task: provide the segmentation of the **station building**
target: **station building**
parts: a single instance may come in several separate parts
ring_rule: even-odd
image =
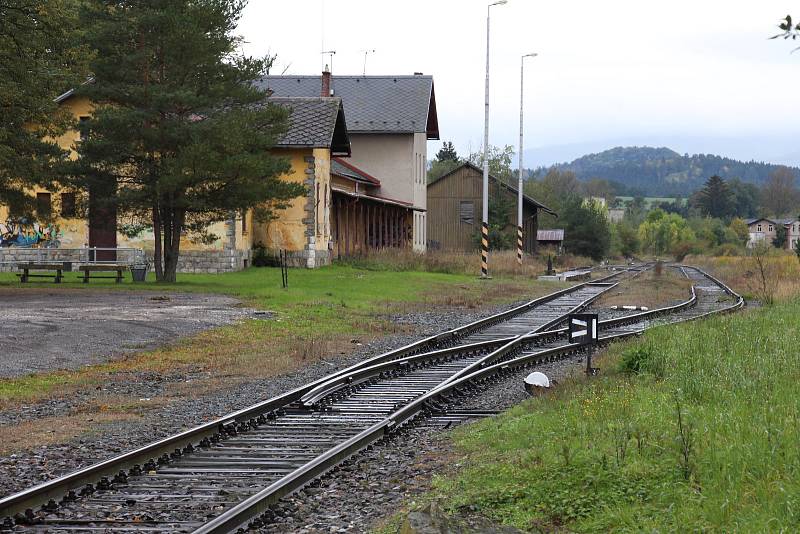
[[[292,200],[287,208],[278,212],[275,219],[265,223],[254,221],[252,213],[232,214],[230,219],[213,224],[208,232],[218,237],[210,242],[194,241],[187,235],[182,238],[179,272],[222,272],[242,269],[251,264],[254,247],[264,247],[272,254],[285,250],[291,265],[313,268],[328,264],[336,258],[388,247],[425,251],[425,207],[426,139],[438,137],[432,77],[349,77],[334,81],[327,72],[320,76],[291,78],[304,88],[301,92],[280,89],[290,77],[267,77],[258,82],[270,91],[268,101],[291,110],[288,130],[273,149],[275,154],[289,158],[292,170],[282,178],[306,185],[306,196]],[[37,215],[31,219],[15,219],[0,205],[0,268],[8,268],[16,262],[40,259],[43,249],[51,252],[50,261],[81,261],[82,251],[88,248],[141,249],[152,256],[154,237],[152,231],[144,231],[132,237],[119,231],[121,222],[114,213],[89,210],[88,220],[76,216],[76,198],[81,192],[37,190]],[[79,121],[91,117],[93,103],[71,91],[56,99]],[[81,133],[70,130],[56,141],[63,149],[73,151]],[[352,102],[355,128],[347,125],[346,102]],[[377,121],[386,126],[364,126]],[[337,94],[338,86],[347,99]]]

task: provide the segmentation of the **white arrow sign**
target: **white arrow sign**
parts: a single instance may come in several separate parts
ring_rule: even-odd
[[[588,329],[582,330],[572,330],[572,339],[584,336],[588,333]],[[577,327],[586,328],[587,326],[587,322],[582,320],[576,319],[572,319],[572,324]]]

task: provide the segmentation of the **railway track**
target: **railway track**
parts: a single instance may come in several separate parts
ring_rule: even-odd
[[[228,532],[270,520],[270,504],[308,483],[365,447],[427,414],[447,412],[447,405],[491,380],[546,361],[567,357],[582,350],[566,341],[565,329],[558,327],[568,313],[585,308],[622,278],[640,274],[637,268],[563,290],[505,312],[385,354],[278,397],[184,433],[0,500],[1,529],[18,532]],[[640,333],[645,328],[668,321],[685,320],[742,306],[742,298],[715,279],[694,268],[681,268],[694,284],[691,298],[678,305],[601,322],[602,343]]]

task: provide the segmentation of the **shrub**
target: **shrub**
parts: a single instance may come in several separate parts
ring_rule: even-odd
[[[619,366],[620,371],[628,373],[637,374],[645,372],[652,374],[658,377],[662,377],[664,373],[663,363],[659,357],[654,347],[648,344],[644,344],[634,346],[625,350],[622,354]]]

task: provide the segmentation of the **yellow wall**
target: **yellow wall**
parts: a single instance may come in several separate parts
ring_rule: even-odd
[[[243,232],[242,214],[237,215],[235,223],[235,242],[237,250],[247,250],[259,242],[269,248],[296,251],[304,250],[308,242],[305,232],[308,227],[304,221],[308,216],[305,210],[308,200],[304,195],[293,200],[288,208],[276,214],[278,218],[268,223],[259,223],[254,220],[250,210],[247,214],[247,232]],[[289,157],[291,161],[291,171],[284,179],[304,184],[308,164],[304,158],[309,156],[314,158],[315,180],[313,191],[315,205],[314,220],[316,250],[327,250],[331,237],[330,206],[331,202],[330,179],[330,149],[312,149],[275,150],[278,154]],[[57,238],[59,246],[65,248],[79,248],[88,246],[89,236],[88,220],[82,219],[63,219],[57,216],[51,229],[48,225],[32,221],[30,226],[19,230],[28,233],[37,231],[49,237]],[[223,250],[228,244],[228,221],[219,221],[210,227],[208,232],[218,237],[214,242],[207,244],[193,241],[186,237],[182,238],[181,245],[182,250]],[[117,239],[118,247],[151,250],[155,247],[153,232],[148,230],[131,239],[118,233]],[[92,114],[93,106],[88,99],[81,97],[71,97],[60,104],[70,110],[76,120]],[[57,139],[59,146],[72,152],[70,157],[76,157],[75,146],[79,139],[78,131],[69,131]],[[4,224],[8,217],[8,210],[0,205],[0,236],[11,228]],[[58,215],[60,209],[60,192],[54,192],[52,196],[53,212]]]
[[[291,170],[283,179],[303,184],[308,176],[305,171],[309,168],[306,157],[314,157],[315,183],[312,191],[315,209],[314,223],[316,243],[314,247],[318,250],[327,250],[331,235],[330,215],[330,149],[294,149],[292,150],[276,150],[276,154],[290,158]],[[309,240],[305,234],[308,226],[303,220],[309,218],[306,209],[308,199],[305,195],[292,200],[289,207],[276,213],[276,219],[264,224],[254,224],[252,239],[254,244],[260,243],[272,250],[303,251]]]
[[[315,209],[316,219],[315,224],[316,234],[315,238],[316,250],[327,250],[331,239],[331,223],[330,218],[332,197],[331,196],[330,157],[330,149],[313,149],[313,154],[315,161],[315,179],[317,186],[315,189]]]
[[[20,233],[29,238],[34,238],[35,234],[39,234],[39,242],[33,247],[70,248],[77,248],[88,246],[88,225],[85,220],[78,218],[62,218],[58,216],[61,210],[61,191],[51,192],[51,210],[56,216],[52,223],[35,220],[30,220],[21,225],[19,221],[12,221],[7,207],[0,205],[0,235],[6,239],[10,239]],[[66,100],[62,105],[68,109],[77,120],[81,117],[91,115],[92,105],[88,99],[75,97]],[[62,149],[71,151],[70,157],[75,159],[74,145],[78,138],[78,131],[69,131],[55,140]],[[44,189],[31,190],[31,194],[50,192]]]

